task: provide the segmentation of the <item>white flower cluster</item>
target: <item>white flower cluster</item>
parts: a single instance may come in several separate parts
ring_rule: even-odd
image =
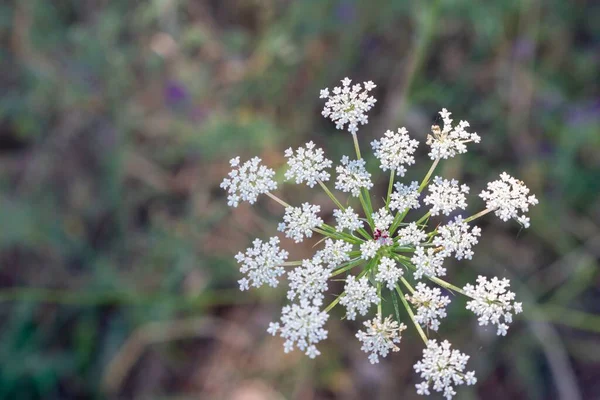
[[[505,278],[501,280],[494,276],[489,282],[485,276],[478,276],[476,287],[468,283],[463,289],[467,296],[474,298],[467,303],[466,308],[472,311],[479,316],[478,320],[480,325],[488,325],[489,323],[497,325],[497,334],[505,336],[508,329],[508,324],[512,322],[512,313],[519,314],[522,310],[522,304],[518,302],[514,302],[515,294],[507,290],[511,283]]]
[[[321,302],[324,296],[323,293],[327,290],[328,286],[327,281],[331,272],[330,268],[325,268],[318,262],[321,260],[303,260],[302,266],[293,270],[288,273],[289,285],[289,289],[287,296],[289,300],[295,300],[297,296],[300,300],[311,300],[315,299]]]
[[[281,319],[282,326],[278,323],[270,323],[267,332],[275,336],[278,332],[282,338],[286,339],[284,346],[284,352],[287,353],[293,350],[295,346],[311,358],[315,358],[320,353],[314,345],[327,338],[328,333],[323,327],[328,319],[328,314],[319,310],[321,303],[317,302],[312,303],[306,300],[301,300],[299,304],[295,304],[283,307]]]
[[[360,84],[355,84],[350,86],[352,81],[347,77],[341,81],[343,87],[333,87],[332,95],[327,88],[320,91],[320,98],[327,99],[322,114],[326,118],[328,118],[335,122],[337,129],[344,129],[345,125],[350,133],[356,134],[359,124],[363,125],[368,123],[368,118],[366,114],[376,103],[376,99],[368,94],[377,86],[372,81],[364,82],[364,87]]]
[[[360,247],[361,256],[364,260],[368,260],[374,258],[377,254],[377,253],[382,246],[380,242],[376,240],[369,240],[371,241],[366,241],[361,244]]]
[[[516,219],[527,229],[530,225],[530,221],[528,217],[523,214],[519,216],[519,211],[524,213],[529,211],[529,206],[539,204],[535,195],[529,195],[529,190],[522,181],[518,180],[503,172],[500,176],[500,180],[498,180],[488,183],[487,187],[488,191],[482,191],[479,196],[486,201],[486,208],[495,211],[495,215],[505,222],[511,219]]]
[[[283,222],[278,225],[278,230],[285,233],[286,237],[293,239],[297,243],[302,242],[306,236],[308,238],[312,237],[312,229],[321,225],[323,221],[317,214],[320,210],[320,206],[307,203],[303,203],[301,207],[286,207]]]
[[[407,186],[400,183],[399,182],[394,185],[395,190],[391,196],[391,200],[389,206],[391,210],[398,210],[399,212],[403,212],[409,209],[418,209],[420,206],[418,199],[420,195],[418,190],[419,186],[419,182],[414,181],[409,185]]]
[[[432,160],[441,159],[447,159],[463,153],[467,153],[466,143],[471,142],[480,143],[480,137],[475,133],[468,133],[465,128],[470,126],[467,121],[460,121],[457,126],[452,127],[452,120],[450,117],[451,113],[444,108],[439,114],[442,117],[444,125],[442,129],[436,125],[432,126],[432,135],[428,135],[427,140],[427,144],[431,146],[431,150],[429,155]]]
[[[424,276],[431,277],[440,277],[446,275],[446,269],[443,267],[444,257],[443,253],[432,248],[426,248],[418,246],[415,251],[411,261],[415,266],[414,277],[416,279],[420,279]]]
[[[337,223],[336,228],[337,231],[342,231],[347,228],[350,232],[363,228],[364,224],[360,219],[359,214],[355,213],[352,207],[348,207],[344,210],[336,209],[333,213]]]
[[[446,296],[442,296],[440,288],[430,288],[422,282],[419,282],[416,287],[414,292],[409,298],[412,304],[417,308],[417,312],[415,316],[416,321],[420,324],[426,326],[430,329],[437,331],[440,324],[440,319],[446,317],[446,306],[450,303],[450,299]]]
[[[347,193],[351,193],[354,197],[359,197],[361,188],[370,189],[373,185],[371,181],[371,174],[365,170],[365,159],[351,160],[347,156],[343,156],[341,160],[341,165],[336,167],[337,177],[335,187],[337,189]]]
[[[370,306],[373,304],[378,304],[380,301],[376,288],[370,284],[367,277],[357,278],[348,274],[346,279],[345,290],[345,295],[341,298],[340,303],[346,307],[348,320],[355,320],[357,311],[361,315],[366,315]]]
[[[397,134],[390,130],[386,131],[381,141],[375,140],[371,143],[375,156],[380,160],[380,166],[383,171],[394,170],[402,178],[406,172],[404,165],[411,165],[415,163],[413,154],[418,146],[418,141],[410,138],[405,127],[398,129]]]
[[[414,222],[412,222],[405,227],[399,230],[397,234],[398,239],[397,241],[398,245],[403,246],[411,246],[416,247],[422,242],[426,240],[428,235]]]
[[[350,260],[349,252],[352,250],[353,245],[342,240],[338,240],[334,241],[331,239],[326,239],[325,244],[325,248],[318,251],[315,255],[315,259],[321,261],[330,268],[334,268],[347,261]]]
[[[272,237],[266,244],[259,239],[253,240],[253,247],[247,249],[245,254],[240,251],[235,257],[237,262],[241,265],[240,272],[248,275],[238,281],[241,290],[248,290],[249,286],[258,287],[265,283],[275,288],[278,284],[277,278],[285,273],[284,267],[280,266],[284,263],[288,256],[288,252],[279,248],[280,240],[276,237]]]
[[[398,268],[397,263],[392,259],[388,257],[382,257],[379,263],[378,271],[374,279],[378,282],[385,283],[390,290],[394,290],[395,285],[404,272],[402,268]]]
[[[436,236],[433,241],[434,245],[444,247],[440,254],[445,257],[450,256],[453,252],[457,260],[466,259],[471,259],[473,254],[472,247],[479,242],[477,238],[481,235],[481,229],[476,226],[469,230],[469,225],[463,221],[462,216],[458,216],[446,225],[438,228],[439,236]]]
[[[406,329],[406,325],[393,320],[391,316],[387,316],[383,321],[377,318],[364,322],[365,330],[359,330],[356,335],[358,339],[362,344],[361,350],[367,353],[371,353],[368,358],[372,364],[379,363],[379,357],[386,357],[390,351],[396,352],[400,350],[398,346],[401,340],[401,332]]]
[[[393,222],[394,218],[385,208],[382,208],[376,212],[372,214],[372,217],[374,224],[375,229],[382,231],[387,231]]]
[[[486,204],[486,208],[464,219],[459,215],[449,221],[443,220],[457,209],[466,210],[469,187],[436,175],[430,182],[439,161],[467,151],[467,143],[481,140],[477,134],[467,132],[469,122],[461,121],[453,127],[449,111],[442,109],[443,128],[434,125],[426,142],[431,146],[429,156],[434,160],[427,174],[419,181],[397,181],[415,161],[413,156],[418,144],[404,128],[386,131],[381,138],[370,143],[383,171],[391,170],[385,198],[371,197],[372,178],[360,153],[357,132],[359,125],[367,123],[367,113],[376,102],[368,93],[376,86],[371,82],[355,85],[347,78],[330,94],[325,88],[320,95],[327,100],[322,114],[336,123],[337,128],[350,130],[356,153],[356,160],[344,155],[336,169],[335,189],[344,193],[341,200],[327,188],[332,164],[323,151],[310,142],[294,151],[290,148],[285,151],[288,167],[284,178],[311,187],[319,186],[337,207],[333,212],[333,224],[320,218],[321,206],[304,203],[299,206],[289,205],[272,192],[277,188],[274,171],[260,164],[260,159],[254,158],[241,165],[238,157],[231,160],[232,170],[221,185],[228,193],[228,205],[235,207],[242,201],[255,202],[259,194],[266,194],[286,209],[278,229],[295,242],[301,242],[315,233],[324,244],[310,259],[287,262],[288,252],[280,248],[279,238],[275,237],[264,243],[257,238],[247,251],[236,256],[243,278],[239,280],[240,290],[267,285],[277,286],[279,277],[286,274],[289,282],[287,297],[290,304],[283,307],[280,322],[270,324],[268,332],[283,337],[285,353],[297,348],[312,358],[320,354],[316,344],[327,338],[325,324],[337,303],[345,308],[347,319],[352,320],[365,316],[364,327],[355,334],[371,363],[377,363],[391,352],[398,351],[402,332],[409,317],[426,345],[422,359],[413,367],[423,380],[415,387],[420,395],[435,391],[450,399],[456,394],[455,386],[476,383],[474,372],[465,372],[468,356],[455,349],[446,341],[431,340],[429,334],[439,329],[440,321],[446,317],[450,299],[443,295],[442,288],[467,296],[466,307],[477,316],[480,325],[496,325],[498,335],[505,335],[514,315],[522,311],[521,303],[516,302],[507,279],[478,277],[476,285],[467,284],[463,290],[446,281],[446,258],[471,259],[482,231],[471,222],[493,211],[501,220],[516,219],[527,228],[530,219],[525,215],[538,201],[523,183],[504,173],[479,194]],[[344,290],[328,305],[324,305],[330,279],[345,280]],[[396,315],[383,318],[383,307],[393,301]],[[430,209],[408,220],[421,206],[421,202]],[[376,317],[367,317],[374,305],[378,307]],[[420,199],[421,193],[427,189],[427,195]],[[399,299],[406,312],[401,313]],[[424,281],[438,285],[430,287]]]
[[[288,148],[284,154],[288,161],[289,168],[284,175],[287,180],[294,179],[297,184],[306,182],[309,187],[314,187],[319,180],[324,182],[329,180],[330,174],[324,169],[331,168],[332,161],[324,157],[324,152],[322,148],[315,149],[315,145],[312,141],[307,143],[305,147],[301,147],[296,150],[295,155],[292,148]]]
[[[415,371],[420,374],[423,381],[416,385],[417,393],[421,395],[430,395],[430,384],[435,392],[443,392],[443,396],[450,400],[456,393],[453,386],[465,384],[473,385],[477,382],[474,371],[464,372],[469,356],[455,349],[451,350],[451,344],[445,340],[439,344],[434,339],[427,341],[427,347],[423,351],[423,359],[417,362],[414,366]]]
[[[436,216],[442,213],[447,216],[453,211],[458,208],[465,209],[467,206],[465,194],[469,194],[469,187],[464,184],[459,186],[458,181],[454,179],[450,180],[443,179],[440,177],[436,176],[428,188],[430,194],[424,198],[423,203],[433,206],[430,211],[432,216]]]
[[[240,165],[240,157],[235,157],[229,161],[232,169],[226,178],[222,182],[220,187],[228,191],[228,206],[237,207],[240,201],[247,201],[251,204],[255,203],[259,195],[276,189],[277,185],[273,178],[275,173],[272,169],[260,164],[261,158],[255,157]]]

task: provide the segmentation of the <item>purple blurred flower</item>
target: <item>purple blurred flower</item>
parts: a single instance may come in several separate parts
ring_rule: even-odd
[[[356,7],[354,1],[346,0],[342,0],[335,9],[335,13],[338,20],[345,23],[350,23],[355,21],[356,15]]]
[[[530,38],[521,37],[516,40],[513,46],[513,54],[515,58],[520,59],[529,59],[534,55],[535,51],[535,44]]]
[[[168,104],[172,105],[181,103],[187,99],[188,95],[186,88],[178,82],[174,81],[169,81],[166,86],[164,92],[165,99]]]
[[[576,104],[569,108],[566,113],[566,120],[569,125],[580,125],[588,123],[594,121],[598,121],[600,118],[600,97],[594,101],[583,103]]]

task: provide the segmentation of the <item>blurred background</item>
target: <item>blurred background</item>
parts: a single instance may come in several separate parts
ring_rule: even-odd
[[[530,230],[487,216],[477,222],[484,232],[472,260],[448,265],[450,280],[460,286],[482,274],[508,277],[526,309],[504,339],[481,327],[457,298],[439,333],[472,357],[468,365],[477,371],[478,385],[459,389],[459,399],[600,399],[600,124],[600,3],[589,1],[534,0],[481,2],[458,0],[408,2],[388,0],[193,0],[111,1],[23,0],[1,2],[0,19],[0,399],[143,398],[176,399],[416,399],[413,365],[420,357],[423,346],[413,328],[405,332],[402,350],[372,367],[354,335],[361,322],[340,321],[341,311],[335,308],[321,356],[312,362],[299,352],[283,355],[281,339],[266,336],[267,323],[278,319],[286,287],[239,293],[236,282],[240,275],[232,255],[248,247],[253,239],[274,236],[283,209],[264,197],[253,207],[228,208],[219,184],[228,171],[229,158],[259,156],[283,178],[285,149],[313,140],[335,161],[353,151],[351,137],[320,116],[319,88],[336,86],[343,77],[375,81],[378,101],[359,137],[365,154],[371,140],[403,125],[422,143],[407,179],[420,180],[430,166],[424,140],[441,107],[451,110],[456,121],[466,119],[483,140],[463,156],[442,163],[437,172],[471,185],[470,213],[481,210],[478,192],[504,170],[524,180],[541,202],[533,210]],[[285,184],[277,193],[292,203],[310,201],[322,205],[323,216],[330,219],[333,205],[321,191]],[[293,260],[313,255],[315,241],[296,245],[284,240]],[[378,174],[375,197],[385,194],[388,174]],[[372,174],[378,170],[373,158],[366,158]]]

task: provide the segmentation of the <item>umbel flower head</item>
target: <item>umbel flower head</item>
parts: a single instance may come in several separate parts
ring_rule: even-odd
[[[351,86],[351,80],[347,77],[341,81],[343,86],[334,88],[331,94],[327,88],[320,91],[320,98],[327,99],[323,110],[322,115],[336,123],[336,129],[343,129],[347,125],[348,132],[355,134],[358,130],[358,125],[363,125],[368,123],[368,116],[365,114],[376,104],[376,99],[368,94],[377,86],[373,82],[369,81],[362,84],[355,84]]]
[[[500,175],[500,179],[487,184],[488,191],[482,191],[480,197],[486,201],[486,209],[494,211],[495,215],[505,222],[511,219],[515,219],[519,222],[527,229],[530,225],[530,219],[525,215],[518,216],[519,212],[528,212],[530,207],[539,203],[535,195],[529,195],[529,190],[522,181],[518,180],[504,172]]]
[[[230,164],[233,168],[229,174],[229,177],[224,179],[221,184],[221,188],[228,190],[228,206],[237,207],[240,201],[247,201],[251,204],[255,203],[258,195],[277,189],[277,184],[273,179],[275,172],[271,169],[260,164],[261,158],[255,157],[240,165],[240,157],[236,157],[230,160]]]
[[[361,350],[367,353],[371,353],[368,358],[372,364],[379,363],[379,357],[386,357],[390,351],[396,352],[400,350],[398,345],[401,340],[401,332],[406,329],[406,324],[400,324],[389,316],[383,320],[376,318],[364,322],[365,330],[359,330],[356,335],[359,341],[363,343]]]
[[[273,193],[277,188],[274,171],[260,164],[260,159],[254,158],[240,165],[239,156],[231,160],[232,170],[221,186],[228,191],[228,205],[235,207],[242,201],[254,203],[259,195],[264,194],[284,207],[279,230],[295,243],[310,239],[322,244],[312,257],[301,261],[287,261],[288,252],[280,248],[279,238],[274,237],[265,242],[258,238],[247,251],[236,256],[243,277],[239,282],[241,291],[265,284],[276,287],[280,278],[286,275],[288,282],[288,304],[282,308],[280,322],[270,324],[268,332],[283,337],[285,353],[297,348],[313,358],[320,354],[318,344],[327,338],[326,322],[336,306],[345,308],[341,313],[348,320],[362,319],[363,323],[356,336],[371,363],[377,363],[400,348],[401,333],[406,329],[409,321],[424,343],[423,358],[413,366],[422,380],[416,387],[418,394],[427,395],[434,390],[449,399],[456,395],[456,386],[476,384],[475,373],[465,371],[469,357],[444,340],[439,342],[429,337],[430,333],[442,330],[441,320],[446,318],[450,300],[443,289],[467,297],[461,304],[476,315],[480,325],[495,325],[498,335],[506,335],[514,315],[522,312],[522,304],[516,301],[508,279],[478,277],[475,285],[467,284],[462,289],[445,280],[448,267],[446,260],[451,257],[463,262],[467,270],[482,232],[472,221],[492,212],[502,220],[515,219],[524,226],[530,225],[525,213],[538,202],[522,182],[504,173],[479,194],[485,203],[467,217],[452,214],[467,212],[469,187],[457,180],[433,174],[441,161],[466,152],[468,143],[479,143],[481,137],[467,131],[469,123],[464,120],[453,126],[450,112],[444,109],[440,112],[444,127],[434,125],[427,141],[433,162],[424,178],[399,179],[411,173],[407,168],[415,163],[414,153],[419,143],[404,128],[387,130],[381,138],[370,143],[379,166],[371,166],[371,171],[387,172],[389,179],[386,197],[371,196],[372,176],[361,153],[357,132],[359,126],[368,123],[367,112],[376,104],[369,92],[376,86],[371,82],[352,85],[347,78],[330,93],[328,89],[321,90],[321,97],[327,100],[322,114],[333,121],[338,129],[347,129],[351,134],[356,155],[344,155],[335,170],[335,195],[328,186],[333,165],[324,151],[310,142],[296,150],[285,150],[287,161],[286,180],[323,190],[334,206],[333,216],[320,216],[320,205],[308,203],[290,205]],[[343,291],[332,296],[328,293],[330,280],[345,281]]]
[[[314,187],[319,180],[324,182],[329,180],[330,174],[325,170],[332,166],[332,161],[324,157],[324,153],[323,149],[316,149],[313,141],[307,143],[305,147],[300,147],[295,152],[290,148],[285,151],[285,155],[288,159],[289,168],[285,174],[285,178],[289,180],[294,179],[297,184],[305,182],[310,188]]]
[[[439,344],[433,339],[427,342],[427,346],[423,351],[423,358],[413,366],[415,371],[420,374],[423,381],[416,385],[417,393],[421,395],[430,395],[429,387],[432,386],[433,390],[439,392],[443,392],[443,396],[450,400],[456,393],[453,386],[463,384],[472,385],[476,383],[475,373],[471,371],[464,373],[469,356],[455,349],[451,349],[451,344],[445,340]]]

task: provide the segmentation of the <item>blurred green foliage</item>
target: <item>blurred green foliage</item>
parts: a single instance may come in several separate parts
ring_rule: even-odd
[[[443,0],[427,2],[335,0],[75,1],[23,0],[0,4],[0,166],[0,398],[156,398],[179,394],[209,398],[242,398],[240,393],[260,393],[258,398],[381,398],[413,398],[411,365],[420,350],[409,344],[382,369],[370,369],[361,360],[351,323],[336,323],[317,363],[278,355],[280,343],[264,338],[265,321],[275,318],[283,291],[236,294],[237,271],[231,256],[254,238],[272,233],[280,212],[263,201],[255,208],[228,209],[218,185],[228,169],[228,158],[258,155],[275,168],[283,165],[282,150],[312,139],[325,147],[332,160],[353,149],[348,136],[320,117],[319,88],[335,85],[344,76],[378,83],[378,101],[370,122],[360,133],[363,146],[386,129],[404,125],[422,141],[439,109],[446,106],[458,118],[467,119],[484,140],[479,148],[462,158],[444,163],[441,172],[480,186],[504,169],[525,180],[542,202],[532,214],[532,228],[524,233],[490,218],[483,222],[486,232],[473,261],[456,267],[453,278],[460,283],[472,280],[477,273],[493,273],[511,277],[530,311],[505,340],[496,341],[475,329],[463,308],[452,307],[444,332],[471,355],[481,383],[461,398],[598,398],[600,387],[595,376],[600,363],[598,266],[600,227],[600,7],[592,1],[524,0],[485,2]],[[183,323],[180,337],[168,329],[189,318],[232,322],[244,327],[251,340],[240,351],[222,329],[211,336]],[[309,199],[307,192],[284,186],[283,197]],[[429,166],[419,162],[409,173],[420,178]],[[311,254],[310,246],[295,251],[299,257]]]

